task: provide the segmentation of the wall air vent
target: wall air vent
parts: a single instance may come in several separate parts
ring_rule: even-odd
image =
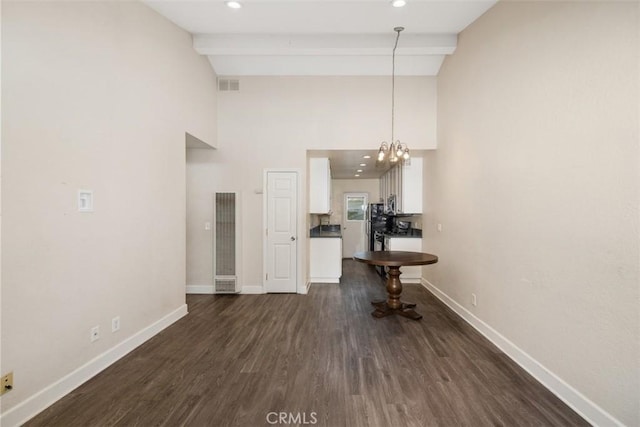
[[[215,224],[214,269],[214,293],[238,293],[240,289],[237,273],[239,270],[238,264],[239,256],[239,238],[238,225],[240,225],[237,193],[231,192],[227,193],[215,192],[214,220]]]
[[[235,79],[225,79],[219,78],[218,81],[218,91],[239,91],[239,80]]]

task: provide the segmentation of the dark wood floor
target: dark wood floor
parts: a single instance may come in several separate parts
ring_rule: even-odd
[[[296,295],[188,296],[189,315],[167,329],[33,419],[27,426],[259,426],[278,419],[272,412],[285,412],[286,421],[328,426],[522,426],[568,426],[588,424],[418,284],[405,286],[404,299],[418,303],[417,309],[424,317],[420,322],[398,317],[378,319],[372,317],[370,301],[385,297],[383,282],[369,266],[345,260],[342,285],[313,285],[308,296]]]

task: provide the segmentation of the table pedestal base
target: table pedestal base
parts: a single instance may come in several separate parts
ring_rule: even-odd
[[[371,303],[376,309],[372,313],[373,317],[380,318],[395,314],[409,318],[413,320],[418,320],[423,317],[413,309],[416,305],[412,303],[407,303],[401,302],[400,308],[394,309],[390,307],[386,301],[380,301]]]
[[[389,266],[388,277],[386,285],[386,289],[388,293],[388,299],[385,301],[372,302],[372,305],[376,308],[372,313],[373,317],[380,318],[397,314],[417,321],[423,317],[412,309],[417,305],[412,303],[407,303],[400,301],[400,297],[402,290],[402,285],[399,277],[401,273],[400,271],[400,267]]]

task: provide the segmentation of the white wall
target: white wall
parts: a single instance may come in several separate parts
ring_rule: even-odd
[[[187,176],[190,198],[195,202],[190,206],[187,228],[195,230],[187,251],[188,264],[187,279],[188,285],[212,285],[212,242],[211,231],[204,230],[204,221],[212,216],[211,194],[217,191],[240,191],[243,211],[242,271],[244,286],[261,286],[263,282],[262,267],[262,195],[255,192],[262,189],[263,172],[264,168],[297,168],[301,169],[300,184],[303,209],[299,213],[299,244],[306,249],[309,219],[307,213],[307,149],[373,149],[390,136],[390,79],[382,77],[241,77],[239,92],[222,92],[218,94],[218,151],[192,150],[187,154]],[[413,149],[435,148],[435,114],[436,102],[435,79],[430,77],[410,78],[401,77],[396,79],[397,92],[396,97],[396,135]],[[301,280],[307,277],[304,269]]]
[[[1,313],[2,301],[2,247],[0,243],[0,368],[1,375],[4,375],[2,360],[2,317]],[[2,148],[2,123],[0,119],[0,242],[2,238],[1,232],[2,226],[2,205],[1,201],[2,173],[1,152]],[[2,42],[2,22],[1,18],[2,14],[2,2],[0,2],[0,47]],[[0,55],[0,82],[2,82],[2,55]],[[0,102],[0,118],[2,114],[2,102]],[[0,84],[0,100],[2,96],[2,89]],[[2,404],[0,400],[0,415],[2,411]]]
[[[425,250],[439,255],[441,262],[422,270],[430,282],[613,417],[630,426],[640,424],[639,363],[639,181],[639,3],[589,2],[500,2],[460,35],[456,53],[445,60],[438,79],[438,150],[426,156]],[[470,305],[471,293],[477,294],[477,307]],[[441,233],[435,232],[437,222],[444,225]]]
[[[2,7],[2,222],[2,372],[14,371],[15,389],[1,398],[3,415],[88,362],[119,345],[171,313],[185,309],[185,131],[207,142],[215,142],[215,77],[206,59],[192,51],[191,36],[140,3],[130,2],[3,2]],[[95,213],[77,213],[77,189],[92,189],[95,196]],[[95,325],[101,326],[101,340],[90,344],[89,331]],[[111,318],[121,316],[121,330],[111,334]]]

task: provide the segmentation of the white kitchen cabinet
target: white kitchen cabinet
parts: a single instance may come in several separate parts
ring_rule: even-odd
[[[422,238],[418,237],[385,237],[385,249],[391,251],[401,251],[422,252]],[[422,266],[404,266],[400,268],[401,273],[400,280],[404,283],[420,283],[422,275]]]
[[[326,214],[331,212],[331,178],[330,163],[328,158],[309,158],[309,213],[316,214]]]
[[[409,162],[395,166],[384,174],[380,179],[380,194],[386,205],[389,196],[396,195],[396,213],[403,213],[420,214],[423,210],[423,159],[419,157],[412,157]]]
[[[310,238],[310,265],[309,274],[311,283],[338,283],[342,274],[342,238]]]
[[[380,189],[379,191],[381,200],[382,200],[386,207],[387,201],[387,200],[390,194],[389,179],[389,175],[390,174],[386,173],[380,177]]]
[[[399,208],[401,213],[422,213],[423,209],[423,159],[419,157],[410,158],[410,164],[406,164],[402,165],[401,189],[401,198]]]

